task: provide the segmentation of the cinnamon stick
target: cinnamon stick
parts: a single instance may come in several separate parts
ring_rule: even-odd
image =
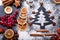
[[[47,30],[35,30],[38,32],[50,32]]]

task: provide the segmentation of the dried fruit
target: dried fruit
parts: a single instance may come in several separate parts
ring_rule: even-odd
[[[21,13],[27,13],[27,9],[28,8],[24,7],[21,9]]]
[[[4,31],[4,29],[0,27],[0,33],[3,33]]]
[[[7,39],[11,39],[14,35],[14,31],[11,29],[7,29],[4,34],[4,35]]]
[[[18,13],[18,11],[14,11],[16,12],[12,15],[4,15],[2,18],[1,16],[0,23],[1,24],[7,27],[8,28],[12,28],[12,26],[14,26],[16,22],[17,22],[16,17]]]

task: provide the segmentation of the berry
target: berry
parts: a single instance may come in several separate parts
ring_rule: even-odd
[[[18,13],[18,10],[16,10],[15,13]]]
[[[0,21],[1,24],[3,24],[3,21]]]
[[[0,19],[1,21],[1,16]]]
[[[3,22],[3,25],[7,26],[7,23],[5,22]]]
[[[4,31],[4,29],[0,27],[0,33],[3,33]]]
[[[17,20],[13,21],[16,23],[17,23]]]
[[[0,24],[1,24],[9,28],[13,28],[11,27],[14,26],[17,21],[16,18],[15,20],[17,13],[18,15],[18,10],[16,10],[14,14],[15,15],[9,15],[7,14],[2,17],[0,17]]]

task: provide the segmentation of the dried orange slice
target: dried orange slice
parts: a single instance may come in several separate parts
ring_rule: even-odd
[[[6,6],[4,10],[6,14],[11,14],[13,10],[12,11],[12,7],[8,6],[7,7]]]
[[[26,19],[27,18],[27,14],[23,13],[21,13],[20,16],[22,19]]]
[[[4,35],[7,39],[11,39],[14,35],[14,31],[11,29],[7,29],[4,34]]]
[[[28,8],[24,7],[21,9],[21,13],[27,13],[27,9]]]
[[[26,23],[26,22],[27,21],[20,18],[17,19],[18,24],[23,25]]]
[[[18,29],[22,31],[26,30],[28,27],[27,23],[26,23],[23,25],[18,24]]]

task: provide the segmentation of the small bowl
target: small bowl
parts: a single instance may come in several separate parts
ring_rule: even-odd
[[[8,6],[7,7],[6,6],[4,10],[6,14],[11,14],[12,12],[12,7]]]

